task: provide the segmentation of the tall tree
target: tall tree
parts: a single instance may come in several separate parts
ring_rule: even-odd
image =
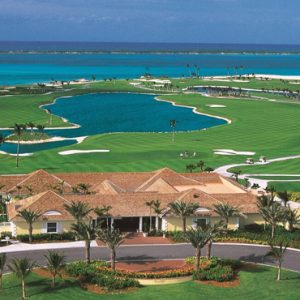
[[[198,203],[186,202],[180,200],[176,200],[176,201],[169,203],[169,207],[171,210],[171,212],[178,216],[180,216],[182,220],[182,224],[183,232],[186,232],[186,218],[194,214],[197,209],[199,208],[199,204]]]
[[[234,206],[231,205],[227,203],[219,202],[220,203],[216,204],[213,205],[214,209],[213,210],[221,217],[224,222],[224,228],[228,229],[229,218],[236,216],[237,217],[247,217],[242,213],[241,213],[238,207]]]
[[[270,195],[273,200],[276,192],[276,190],[275,186],[271,185],[268,185],[265,190],[266,192],[270,194]]]
[[[28,225],[29,241],[29,243],[32,243],[32,239],[33,227],[34,222],[36,222],[41,215],[41,213],[37,211],[33,211],[29,209],[22,209],[19,213],[18,215],[25,220],[25,221]]]
[[[231,172],[235,178],[236,182],[238,182],[239,176],[240,174],[241,176],[242,171],[240,169],[234,168],[231,170]]]
[[[16,258],[12,260],[8,267],[20,280],[21,278],[22,288],[22,300],[25,300],[26,298],[26,291],[25,280],[31,272],[34,266],[34,263],[27,258],[22,258],[18,259]]]
[[[16,162],[16,166],[18,169],[19,165],[19,160],[20,144],[21,136],[24,130],[24,125],[20,124],[17,124],[17,122],[14,126],[13,131],[14,129],[14,133],[17,137],[17,145]]]
[[[289,241],[287,240],[281,239],[281,240],[276,242],[277,246],[274,245],[272,240],[269,241],[270,251],[264,256],[269,256],[274,257],[277,261],[277,270],[278,268],[277,277],[277,281],[281,280],[281,272],[282,264],[284,256],[286,250],[289,245]]]
[[[298,210],[296,209],[291,209],[289,206],[286,210],[285,217],[288,224],[288,227],[291,232],[294,230],[294,226],[300,224],[300,215],[298,215]]]
[[[124,239],[122,235],[118,229],[115,229],[111,230],[107,229],[105,230],[101,230],[98,232],[98,236],[99,240],[103,242],[111,251],[111,269],[115,271],[116,250],[116,249],[123,243]]]
[[[48,251],[48,255],[45,255],[45,257],[47,261],[47,267],[50,272],[52,276],[52,288],[56,287],[55,286],[55,282],[56,276],[61,276],[61,272],[64,266],[65,262],[65,256],[53,251]]]
[[[156,215],[156,218],[159,218],[159,216],[162,212],[161,203],[159,200],[154,200],[153,203],[153,210]],[[156,222],[156,230],[160,229],[159,228],[159,220],[157,224]]]
[[[291,198],[291,193],[288,193],[287,190],[283,190],[285,191],[279,191],[278,190],[277,195],[283,202],[285,207],[287,207],[288,200],[289,202]]]
[[[149,225],[149,232],[153,231],[152,230],[152,212],[154,201],[155,200],[150,200],[152,201],[146,201],[145,205],[146,203],[146,206],[150,207],[149,208],[149,216],[150,220]]]
[[[281,205],[280,203],[276,202],[275,201],[272,205],[263,207],[259,209],[261,215],[264,220],[271,225],[271,237],[273,240],[275,233],[275,229],[277,224],[286,220],[286,214],[285,210]]]
[[[79,201],[73,201],[69,204],[65,204],[64,206],[67,211],[73,216],[77,223],[77,224],[87,217],[89,213],[93,210],[89,207],[88,203],[83,202]]]
[[[175,131],[177,123],[177,121],[175,119],[171,119],[169,122],[170,126],[172,130],[172,140],[174,143],[175,139]]]
[[[31,135],[33,135],[33,130],[35,126],[36,125],[32,122],[28,122],[27,125],[30,129],[31,131]]]
[[[198,273],[200,266],[201,252],[201,248],[203,248],[208,242],[211,238],[210,231],[203,227],[198,227],[195,229],[192,228],[187,231],[186,230],[185,236],[187,241],[190,242],[195,249],[195,268]]]
[[[85,244],[85,259],[87,264],[91,263],[90,262],[90,247],[91,241],[96,239],[97,237],[97,233],[99,229],[99,224],[97,224],[91,220],[87,223],[79,222],[80,223],[75,223],[71,225],[71,229],[75,234],[79,240],[84,240]]]
[[[6,263],[6,259],[7,259],[6,253],[0,253],[0,290],[2,290],[3,284],[2,280],[4,268]]]
[[[199,167],[201,171],[202,173],[204,168],[205,162],[202,160],[201,160],[197,163],[197,167]]]
[[[108,219],[110,215],[109,212],[112,208],[112,206],[108,205],[103,205],[103,206],[95,208],[94,211],[100,219],[101,218],[106,218],[106,225],[107,229],[109,228]]]
[[[190,164],[186,165],[186,171],[189,171],[191,174],[195,168],[196,170],[196,166],[193,164]]]
[[[210,238],[207,244],[206,255],[207,259],[210,259],[211,257],[211,250],[213,241],[216,236],[223,232],[223,221],[221,221],[214,224],[206,224],[207,230],[210,234]]]

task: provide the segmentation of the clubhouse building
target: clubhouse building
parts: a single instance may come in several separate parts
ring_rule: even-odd
[[[75,221],[65,208],[65,204],[70,204],[73,200],[88,203],[91,208],[101,207],[105,205],[111,206],[108,219],[110,226],[114,226],[125,232],[140,232],[145,231],[149,228],[150,218],[150,212],[146,202],[153,200],[160,200],[161,213],[156,214],[152,210],[152,221],[153,227],[166,231],[182,230],[182,223],[180,217],[173,215],[168,207],[169,203],[178,200],[198,203],[200,207],[191,217],[187,218],[187,227],[210,222],[214,223],[220,220],[219,216],[213,211],[213,205],[222,202],[238,207],[247,218],[234,217],[229,220],[229,228],[236,229],[249,223],[263,223],[256,204],[256,196],[232,180],[214,173],[188,173],[180,174],[168,168],[164,168],[153,172],[103,173],[69,173],[51,174],[43,170],[38,170],[27,175],[5,176],[0,176],[0,184],[5,186],[0,191],[11,199],[7,205],[7,212],[9,221],[7,225],[14,236],[28,233],[28,227],[24,220],[17,215],[21,209],[29,209],[41,213],[41,217],[34,224],[33,233],[59,233],[70,230],[70,226]],[[75,187],[83,183],[89,188],[84,191],[78,191]],[[97,216],[92,212],[90,217],[97,221]]]

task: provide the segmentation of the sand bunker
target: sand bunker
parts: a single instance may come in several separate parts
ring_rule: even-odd
[[[111,151],[106,149],[102,149],[100,150],[70,150],[58,152],[58,154],[63,155],[82,154],[93,153],[106,153]]]
[[[245,151],[237,151],[230,149],[214,149],[214,154],[223,155],[246,155],[248,156],[255,155],[255,152]]]
[[[213,104],[209,105],[207,105],[208,107],[215,108],[220,108],[227,107],[225,105]]]

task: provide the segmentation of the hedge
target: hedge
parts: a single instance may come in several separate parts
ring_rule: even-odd
[[[33,237],[33,241],[71,241],[75,240],[75,237],[73,233],[71,232],[65,232],[61,233],[52,233],[54,234],[47,233],[37,234],[33,234],[32,239]],[[22,242],[28,242],[29,240],[29,235],[27,234],[23,234],[25,235],[17,235],[17,239]]]

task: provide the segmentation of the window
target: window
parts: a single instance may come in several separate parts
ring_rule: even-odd
[[[53,222],[54,223],[47,223],[47,233],[57,233],[57,223]]]
[[[207,219],[205,218],[197,218],[194,222],[196,227],[198,228],[199,227],[205,227],[207,224]]]

